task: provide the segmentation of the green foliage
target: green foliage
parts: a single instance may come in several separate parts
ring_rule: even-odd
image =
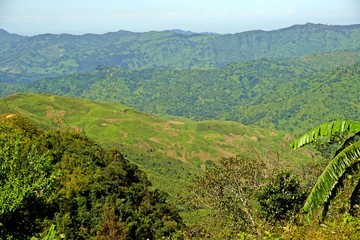
[[[45,240],[53,240],[55,237],[55,233],[56,235],[55,230],[55,225],[51,225],[51,227],[50,227],[48,235],[46,236]]]
[[[347,131],[351,132],[355,132],[355,133],[360,131],[360,122],[358,122],[347,120],[337,120],[339,121],[335,121],[327,123],[322,124],[314,128],[292,142],[291,145],[292,148],[296,149],[306,144],[311,143],[317,139],[324,136],[330,136],[335,134],[339,132],[342,133]]]
[[[44,240],[54,240],[55,238],[55,233],[56,235],[55,229],[55,225],[51,225],[50,229],[49,230],[48,234]]]
[[[294,175],[289,172],[279,172],[266,186],[262,187],[257,195],[257,200],[259,201],[260,209],[260,213],[265,220],[273,223],[274,224],[279,221],[288,221],[298,213],[302,206],[306,198],[306,193],[301,189],[300,183]]]
[[[193,188],[194,194],[194,200],[200,204],[215,211],[216,216],[216,224],[230,232],[236,233],[242,231],[250,233],[257,233],[260,228],[256,213],[257,203],[255,200],[255,192],[263,183],[265,179],[264,172],[267,170],[264,162],[257,160],[249,160],[235,157],[223,159],[212,168],[211,168],[202,176],[198,178]]]
[[[49,229],[48,232],[45,237],[42,238],[32,237],[31,240],[41,240],[39,239],[46,240],[59,240],[65,237],[63,236],[65,235],[62,235],[58,236],[57,232],[55,230],[55,226],[56,225],[52,224]]]
[[[12,93],[21,91],[26,92],[49,93],[57,95],[78,97],[103,102],[114,102],[121,103],[148,113],[167,114],[187,117],[198,120],[211,119],[219,119],[234,120],[247,125],[251,124],[262,127],[291,130],[308,129],[308,126],[343,118],[358,120],[360,110],[357,103],[356,94],[360,91],[359,84],[353,84],[359,82],[360,70],[359,66],[360,52],[338,52],[319,54],[291,60],[261,60],[232,64],[218,68],[159,70],[155,69],[135,70],[116,68],[99,68],[90,72],[45,79],[28,83],[7,83],[0,91],[0,96],[6,96]],[[313,64],[320,59],[328,59],[320,64]],[[339,57],[344,61],[338,61]]]
[[[30,37],[16,36],[3,31],[0,37],[1,48],[0,53],[0,69],[11,78],[12,74],[22,75],[29,79],[44,77],[51,75],[61,75],[81,72],[93,69],[101,65],[106,66],[115,66],[134,69],[160,68],[164,69],[175,68],[187,68],[213,66],[223,66],[232,62],[268,58],[284,59],[297,57],[320,52],[327,52],[333,50],[351,50],[358,49],[359,33],[359,25],[343,26],[332,26],[308,23],[304,25],[297,25],[287,28],[269,32],[261,31],[255,31],[232,34],[187,34],[171,31],[137,33],[122,31],[100,35],[90,34],[79,36],[64,34],[58,35],[46,34]]]
[[[71,239],[157,239],[166,238],[181,239],[185,236],[197,238],[255,238],[255,234],[264,239],[300,239],[318,236],[324,238],[344,236],[357,239],[358,219],[349,216],[323,223],[330,231],[314,224],[307,233],[301,226],[283,221],[292,217],[303,197],[297,181],[289,174],[280,174],[266,185],[275,168],[279,168],[280,154],[290,155],[282,145],[292,137],[283,132],[249,128],[235,122],[211,121],[195,122],[180,118],[158,117],[136,111],[120,105],[77,100],[46,95],[17,94],[0,101],[0,113],[22,113],[38,125],[52,130],[44,131],[14,114],[0,115],[0,237],[11,239],[24,239],[34,235],[41,236],[51,224],[56,224],[57,233],[51,226],[47,238],[57,235]],[[147,112],[185,116],[195,119],[227,119],[269,128],[300,130],[321,122],[342,118],[359,119],[358,94],[359,90],[359,26],[331,26],[307,24],[268,33],[260,31],[229,35],[183,33],[170,31],[142,33],[119,32],[96,36],[46,35],[31,37],[23,37],[0,31],[0,97],[21,91],[41,92],[122,103]],[[347,181],[352,183],[352,191],[344,190],[352,205],[357,204],[360,185],[357,168],[359,157],[359,123],[343,121],[323,125],[293,144],[293,148],[314,141],[324,156],[335,155],[311,192],[304,207],[305,211],[325,204],[333,198],[339,185]],[[188,202],[179,202],[188,196],[186,187],[202,169],[207,170],[194,187],[196,208],[194,212],[188,209]],[[307,152],[294,153],[293,162],[283,162],[286,167],[306,171]],[[197,225],[185,231],[180,214],[168,201],[182,207],[182,215]],[[280,221],[285,224],[269,229],[259,217],[259,211],[269,223]],[[304,182],[312,182],[313,173],[304,173]],[[232,157],[217,161],[221,157],[240,154],[247,156],[243,158]],[[170,196],[155,188],[159,187],[169,192]],[[142,170],[146,170],[153,187]],[[86,137],[84,133],[96,141],[98,145]],[[132,165],[124,156],[140,166]],[[332,199],[336,204],[343,199]],[[63,130],[71,127],[74,131]]]
[[[187,207],[182,205],[178,198],[188,195],[187,186],[193,182],[194,177],[200,173],[207,166],[206,162],[216,162],[223,157],[234,156],[240,154],[244,156],[262,156],[273,160],[279,153],[283,159],[293,159],[287,163],[293,168],[310,160],[309,155],[302,151],[295,152],[290,149],[284,147],[291,138],[290,133],[271,130],[248,127],[236,122],[212,120],[198,122],[183,118],[167,116],[159,116],[142,113],[119,104],[111,103],[98,103],[90,101],[66,97],[61,97],[39,94],[15,94],[0,101],[0,112],[11,112],[23,114],[38,125],[48,129],[63,129],[70,128],[84,133],[103,147],[107,149],[117,148],[132,162],[137,164],[141,170],[145,171],[154,187],[166,191],[170,196],[169,200],[186,211]],[[187,219],[191,221],[194,217],[190,215]]]
[[[52,164],[52,158],[49,151],[42,151],[41,147],[41,142],[34,133],[39,133],[39,131],[30,128],[36,128],[26,121],[13,115],[0,116],[0,193],[0,235],[6,238],[13,237],[19,239],[31,236],[34,231],[38,231],[41,227],[38,220],[53,215],[53,210],[49,202],[52,197],[56,184],[55,179],[57,172],[53,170]],[[13,128],[14,120],[23,127],[21,128]]]
[[[90,140],[85,135],[69,131],[44,131],[30,124],[24,118],[9,114],[0,116],[1,139],[1,160],[0,185],[1,189],[0,230],[1,236],[6,238],[25,239],[39,232],[50,222],[56,224],[58,232],[69,239],[107,238],[111,236],[116,238],[127,239],[134,239],[170,237],[184,227],[177,210],[167,203],[167,194],[157,190],[150,190],[151,185],[144,172],[140,171],[135,165],[128,162],[118,150],[108,152]]]
[[[320,153],[323,158],[328,159],[332,158],[337,151],[337,150],[342,148],[341,146],[347,139],[352,134],[348,132],[343,132],[341,133],[337,132],[329,136],[317,138],[313,143],[316,150]]]
[[[326,211],[326,206],[329,202],[330,198],[337,186],[341,183],[344,176],[356,167],[360,159],[360,141],[351,141],[344,145],[339,149],[329,163],[317,181],[306,201],[303,209],[307,212],[314,210],[319,206],[324,206]],[[297,148],[314,141],[318,138],[324,136],[332,135],[338,132],[340,133],[347,132],[352,132],[356,134],[360,132],[360,122],[348,121],[337,121],[323,124],[313,129],[294,141],[291,145],[293,148]],[[349,139],[353,138],[351,135]]]
[[[112,151],[109,155],[101,148],[82,136],[75,134],[60,135],[56,133],[47,137],[49,146],[60,158],[56,166],[65,174],[61,181],[61,187],[58,191],[59,206],[60,210],[55,217],[58,228],[67,238],[76,239],[86,239],[92,236],[107,236],[112,233],[111,228],[115,221],[119,227],[116,236],[126,239],[149,238],[158,238],[162,236],[168,236],[182,228],[182,221],[175,209],[166,203],[166,195],[158,191],[149,191],[150,183],[147,179],[145,174],[134,165],[125,160],[118,151]]]
[[[348,214],[340,214],[338,213],[327,220],[315,219],[319,221],[312,221],[308,224],[294,225],[296,224],[286,224],[283,228],[279,230],[279,234],[275,234],[281,237],[279,239],[300,239],[298,240],[307,239],[329,239],[333,240],[342,239],[360,239],[359,229],[360,225],[359,218],[351,216]]]

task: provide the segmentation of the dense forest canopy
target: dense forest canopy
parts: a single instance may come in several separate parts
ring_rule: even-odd
[[[37,127],[19,115],[7,114],[0,116],[1,171],[0,186],[1,190],[0,201],[0,213],[1,217],[0,234],[3,239],[25,239],[36,234],[49,227],[51,223],[57,225],[57,231],[62,234],[68,239],[85,239],[111,236],[115,239],[157,239],[163,236],[170,236],[185,227],[175,208],[166,203],[166,194],[158,190],[150,190],[151,185],[145,174],[123,157],[119,151],[115,150],[107,152],[84,135],[69,131],[45,131]]]

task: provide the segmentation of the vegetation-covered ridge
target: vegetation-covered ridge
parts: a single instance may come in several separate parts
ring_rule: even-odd
[[[89,34],[78,36],[66,34],[46,34],[28,37],[10,34],[3,30],[0,33],[0,42],[2,46],[0,50],[0,73],[10,79],[13,74],[22,80],[37,79],[45,76],[56,75],[61,75],[86,71],[93,69],[100,65],[121,67],[133,69],[158,68],[166,69],[171,68],[212,67],[224,66],[233,62],[253,60],[265,58],[272,59],[278,59],[293,58],[311,54],[336,50],[352,50],[359,49],[360,25],[338,26],[307,23],[273,31],[252,31],[233,34],[192,34],[176,31],[170,31],[137,33],[124,31],[120,31],[101,35]]]
[[[86,34],[81,36],[47,34],[30,37],[21,36],[0,30],[0,149],[0,239],[43,239],[49,231],[48,238],[65,239],[360,239],[360,97],[360,25],[334,26],[308,23],[274,31],[253,31],[235,34],[200,34],[178,30],[140,33],[122,31],[100,35]],[[291,134],[300,135],[306,129],[312,129],[295,140]]]
[[[327,210],[331,213],[326,219],[322,218],[308,224],[301,209],[307,196],[326,162],[314,157],[310,150],[294,151],[287,148],[292,137],[286,133],[272,130],[256,129],[233,122],[213,121],[196,122],[178,117],[148,115],[118,104],[100,103],[66,97],[36,94],[15,94],[0,101],[0,110],[8,113],[0,115],[1,173],[0,185],[1,217],[0,234],[5,237],[23,239],[35,235],[39,238],[54,223],[57,234],[73,239],[159,239],[163,237],[173,239],[255,239],[259,238],[276,239],[321,239],[358,238],[358,198],[351,197],[352,211],[348,211],[347,189],[353,185],[358,193],[356,165],[342,181],[345,187]],[[321,136],[330,134],[332,138],[322,144],[316,143],[321,154],[332,155],[335,148],[337,153],[357,141],[354,146],[358,148],[359,122],[339,121],[332,124],[324,124],[294,141],[297,146],[310,142]],[[245,150],[237,156],[229,155],[219,160],[193,161],[186,159],[176,159],[159,154],[167,147],[172,147],[168,141],[173,137],[176,144],[185,146],[185,141],[192,140],[187,146],[202,147],[211,153],[211,145],[224,151],[234,148]],[[161,191],[154,189],[142,171],[125,159],[124,155],[149,173],[156,186],[173,186],[171,199]],[[101,147],[83,133],[92,134],[92,138],[111,149],[118,145],[120,150],[108,150]],[[356,133],[346,140],[346,135],[336,135],[338,131],[350,130]],[[149,146],[148,136],[157,133],[156,144]],[[312,192],[307,201],[318,201]],[[170,204],[169,200],[181,208],[181,213]],[[118,144],[121,138],[128,138],[130,142]],[[19,114],[29,117],[31,123]],[[115,140],[117,133],[122,136]],[[182,219],[187,223],[186,229]],[[170,136],[167,141],[164,135]],[[23,221],[18,221],[19,215]]]
[[[277,141],[275,145],[286,139],[290,140],[291,136],[286,132],[257,128],[252,128],[236,122],[215,120],[201,121],[195,121],[174,116],[162,116],[143,113],[120,104],[112,103],[101,103],[69,97],[62,97],[45,94],[19,93],[7,97],[0,100],[0,113],[8,112],[21,114],[26,116],[38,125],[48,128],[71,128],[79,132],[83,132],[101,144],[110,148],[116,146],[136,145],[149,151],[162,151],[169,156],[184,162],[190,161],[194,158],[198,158],[201,162],[226,156],[234,156],[242,150],[241,143],[255,143],[267,142],[270,146],[272,141]]]
[[[259,155],[275,158],[278,153],[284,159],[308,159],[307,155],[302,152],[297,152],[295,158],[285,146],[292,139],[291,135],[285,132],[247,127],[239,123],[213,120],[197,122],[184,118],[165,116],[159,116],[142,113],[122,105],[111,103],[98,103],[87,100],[39,94],[15,94],[0,100],[0,113],[14,113],[26,116],[38,125],[48,128],[71,128],[77,131],[83,132],[92,139],[106,148],[120,148],[125,155],[144,169],[156,186],[164,188],[169,192],[189,181],[192,176],[199,172],[199,168],[205,169],[206,165],[225,157],[240,155]]]
[[[43,130],[37,127],[21,116],[16,114],[2,114],[0,118],[0,209],[0,235],[2,239],[26,239],[39,234],[54,224],[61,238],[74,239],[156,239],[172,236],[185,227],[176,209],[167,203],[165,193],[158,190],[150,190],[151,185],[146,176],[138,167],[126,160],[118,150],[107,151],[82,134],[71,131]]]
[[[303,130],[325,121],[331,121],[337,119],[351,119],[358,120],[360,115],[359,100],[356,96],[360,89],[360,51],[336,51],[332,52],[305,56],[300,58],[284,60],[260,60],[234,63],[220,68],[183,70],[161,70],[155,69],[137,70],[109,67],[101,67],[87,73],[70,75],[54,78],[48,78],[30,83],[1,83],[0,96],[4,97],[15,92],[34,92],[85,98],[101,102],[105,101],[121,103],[144,112],[182,116],[197,120],[212,119],[220,119],[231,120],[266,128],[293,130]]]

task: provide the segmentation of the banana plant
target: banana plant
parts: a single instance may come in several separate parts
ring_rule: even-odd
[[[55,230],[55,226],[56,225],[52,224],[49,230],[48,235],[43,239],[46,240],[55,240],[56,231]]]
[[[317,139],[326,136],[330,136],[336,133],[343,133],[347,132],[352,133],[351,136],[346,139],[336,152],[334,156],[320,176],[311,191],[304,205],[303,209],[305,212],[309,212],[321,206],[324,208],[329,203],[331,194],[341,181],[342,177],[354,167],[360,160],[360,143],[359,139],[360,133],[360,122],[344,120],[335,121],[326,123],[319,125],[295,140],[291,144],[292,148],[296,149],[313,142]],[[356,191],[360,185],[360,183],[352,190]]]

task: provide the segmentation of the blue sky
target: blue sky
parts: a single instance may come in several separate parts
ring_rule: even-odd
[[[197,32],[233,33],[257,29],[266,30],[272,30],[287,27],[296,24],[303,24],[308,22],[339,25],[360,24],[360,0],[354,0],[228,0],[142,0],[0,0],[0,27],[10,32],[25,35],[34,35],[44,33],[69,33],[73,34],[96,33],[104,33],[112,31],[125,30],[140,32],[155,30],[181,29]]]

